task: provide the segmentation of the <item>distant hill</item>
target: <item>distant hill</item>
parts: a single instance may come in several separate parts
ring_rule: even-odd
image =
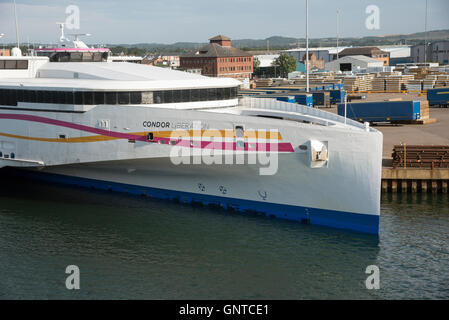
[[[342,38],[339,39],[339,45],[344,46],[358,46],[381,45],[407,44],[412,45],[423,43],[426,36],[424,32],[419,33],[391,35],[375,36],[364,37],[358,38],[354,37]],[[273,50],[280,49],[288,49],[300,46],[305,47],[305,39],[279,36],[273,36],[265,39],[236,39],[231,41],[233,46],[245,50],[266,50],[268,47]],[[146,50],[150,52],[163,53],[170,53],[168,52],[178,53],[187,52],[201,47],[207,43],[186,42],[178,42],[173,44],[151,43],[123,44],[117,45],[110,44],[109,47],[137,48]],[[309,40],[310,47],[328,46],[335,46],[336,40],[335,36],[326,38],[318,38]],[[449,40],[449,29],[447,30],[439,30],[429,31],[427,36],[428,41],[445,40]]]

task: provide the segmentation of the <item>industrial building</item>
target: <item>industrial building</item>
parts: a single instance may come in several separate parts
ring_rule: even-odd
[[[245,51],[231,47],[231,38],[220,35],[209,39],[210,43],[200,48],[196,52],[180,56],[180,69],[183,70],[195,69],[202,68],[202,75],[217,77],[229,77],[236,78],[240,80],[247,81],[252,77],[253,69],[253,56]]]
[[[337,52],[340,52],[346,48],[347,47],[339,47],[338,49],[335,47],[320,47],[318,48],[309,48],[309,53],[310,53],[314,54],[317,60],[324,60],[325,63],[335,60],[337,55]],[[306,48],[298,48],[294,49],[291,49],[283,51],[293,56],[297,61],[301,61],[304,56],[306,52]]]
[[[411,56],[411,46],[407,45],[392,45],[388,46],[381,46],[375,47],[389,54],[389,65],[395,65],[399,63],[408,63],[413,62]],[[337,54],[338,52],[338,57],[342,57],[340,53],[344,50],[349,48],[356,49],[351,47],[320,47],[318,48],[309,48],[309,52],[314,54],[318,60],[322,60],[326,63],[337,59]],[[301,61],[302,58],[306,52],[306,48],[297,48],[283,51],[293,56],[297,61]],[[361,53],[356,53],[354,54],[358,55]]]
[[[427,59],[427,62],[437,62],[444,65],[449,64],[449,41],[437,41],[427,45],[427,55],[425,51],[425,44],[416,45],[411,48],[411,54],[413,62],[418,63],[422,63],[426,62],[425,59]]]
[[[384,62],[379,60],[361,55],[354,56],[346,56],[333,61],[329,62],[325,64],[325,70],[332,71],[336,72],[341,71],[343,72],[348,71],[356,72],[362,69],[375,68],[381,68],[384,66]]]
[[[347,48],[343,50],[339,53],[339,57],[354,56],[364,56],[372,58],[378,60],[382,62],[384,66],[388,66],[389,64],[389,56],[390,56],[389,52],[385,51],[382,50],[377,47],[354,47],[352,48]]]

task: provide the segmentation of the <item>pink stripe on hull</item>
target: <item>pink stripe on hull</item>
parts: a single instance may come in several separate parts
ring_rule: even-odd
[[[169,138],[164,138],[154,137],[153,141],[148,141],[146,136],[130,134],[99,129],[87,126],[64,121],[47,118],[38,116],[17,114],[0,114],[0,119],[7,119],[28,121],[42,123],[59,126],[96,134],[120,139],[124,139],[154,143],[161,141],[165,144],[169,144],[170,141],[175,141],[175,145],[185,147],[207,149],[242,151],[251,151],[294,152],[293,146],[289,143],[245,143],[244,148],[238,147],[235,142],[220,142],[202,141],[200,146],[195,145],[195,142],[190,140],[172,140]],[[249,148],[249,145],[255,145],[255,147]]]

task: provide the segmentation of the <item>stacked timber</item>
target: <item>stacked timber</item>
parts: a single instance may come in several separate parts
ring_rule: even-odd
[[[438,74],[437,77],[435,85],[436,88],[447,87],[449,87],[449,75],[447,74]]]
[[[386,77],[378,77],[374,79],[373,78],[372,85],[372,90],[375,91],[385,91],[386,89]]]
[[[424,79],[423,82],[423,90],[431,89],[434,88],[435,84],[436,81],[434,80]]]
[[[414,79],[417,79],[421,80],[425,79],[429,72],[429,69],[426,67],[420,67],[416,68],[412,68],[408,69],[408,73],[414,75]]]
[[[407,90],[410,91],[421,91],[422,89],[422,84],[423,80],[415,79],[413,80],[409,80],[407,86]]]
[[[351,76],[339,77],[336,79],[340,79],[343,81],[345,89],[346,90],[350,92],[361,92],[370,91],[372,88],[371,83],[372,75],[367,75],[363,76]]]
[[[258,79],[260,80],[256,80],[256,88],[259,87],[269,87],[273,85],[273,80],[271,79]]]
[[[401,91],[402,83],[403,83],[402,78],[401,76],[390,76],[386,78],[386,91],[391,92],[399,92]]]
[[[420,101],[420,120],[426,120],[430,119],[430,116],[429,103],[426,99],[425,101]]]
[[[414,145],[395,145],[392,153],[393,161],[393,168],[401,167],[418,168],[449,168],[449,146],[436,146]]]

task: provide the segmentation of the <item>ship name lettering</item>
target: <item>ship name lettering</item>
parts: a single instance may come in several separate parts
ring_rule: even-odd
[[[147,127],[148,128],[152,127],[159,128],[169,128],[170,126],[170,122],[158,121],[144,121],[143,123],[143,127]]]

